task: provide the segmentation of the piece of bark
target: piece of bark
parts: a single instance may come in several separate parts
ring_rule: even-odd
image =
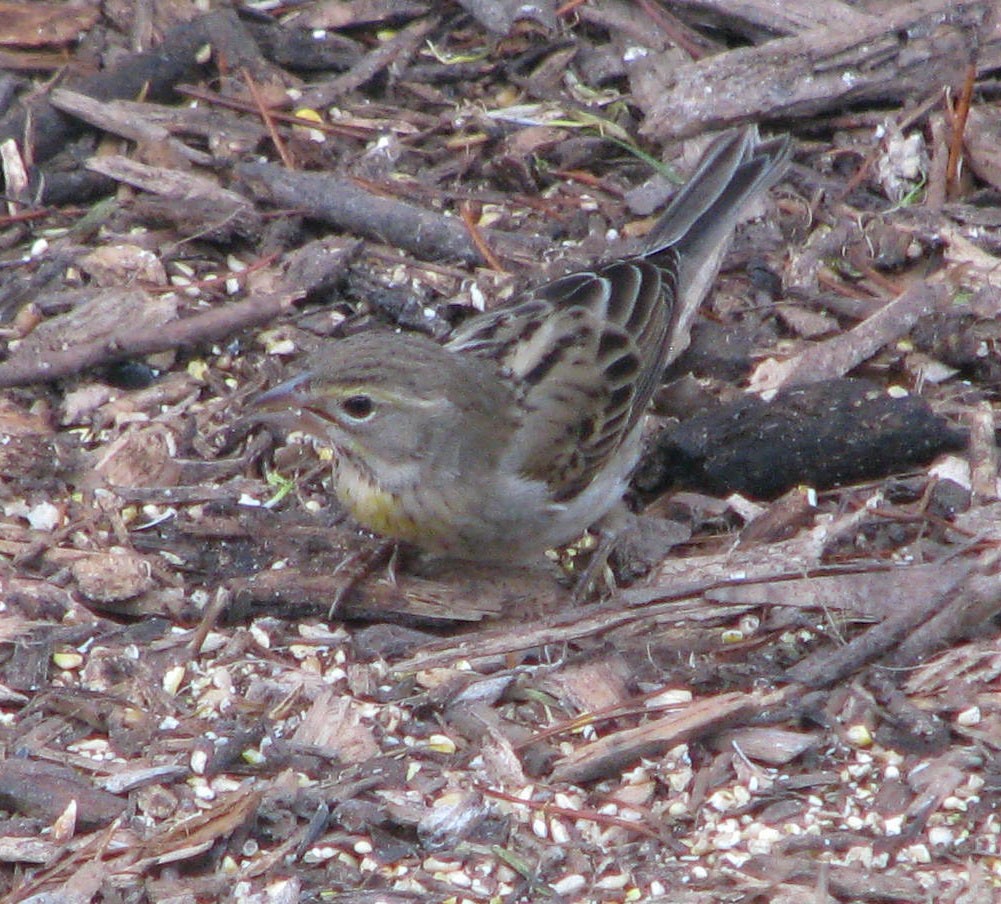
[[[137,111],[135,104],[121,105],[115,101],[101,101],[82,93],[63,88],[57,88],[51,93],[50,102],[54,107],[95,127],[137,143],[163,144],[183,159],[206,166],[212,162],[212,156],[197,150],[173,138],[164,126],[148,121]]]
[[[23,863],[42,864],[52,863],[64,849],[64,845],[51,840],[43,840],[39,838],[37,827],[34,831],[25,828],[22,834],[15,834],[4,827],[0,831],[0,863],[7,864]]]
[[[61,815],[72,802],[76,802],[76,821],[81,827],[92,828],[107,824],[121,814],[127,801],[94,787],[72,770],[60,765],[19,758],[10,758],[0,763],[0,804],[6,809],[51,822]]]
[[[327,29],[342,30],[359,29],[366,26],[395,24],[416,19],[427,14],[430,8],[428,3],[415,0],[338,0],[338,2],[305,6],[289,12],[283,19],[286,27],[290,25],[300,29]]]
[[[956,82],[976,52],[985,66],[1001,51],[1001,35],[988,20],[993,4],[987,0],[921,0],[900,3],[865,27],[824,26],[754,48],[742,48],[679,67],[662,70],[647,57],[632,64],[632,95],[647,115],[640,131],[648,138],[660,141],[688,137],[710,129],[720,129],[757,120],[813,116],[851,104],[921,96]]]
[[[152,785],[168,784],[182,780],[188,777],[191,771],[188,765],[170,763],[151,766],[137,765],[125,765],[120,771],[101,779],[103,789],[114,794],[127,794],[138,789]]]
[[[262,790],[244,786],[235,790],[219,794],[203,808],[182,818],[163,822],[158,831],[147,833],[135,849],[143,858],[131,864],[131,868],[144,870],[154,865],[192,859],[200,856],[253,820],[259,809],[264,795]]]
[[[606,605],[586,610],[563,612],[550,607],[556,614],[534,618],[530,624],[518,622],[516,629],[509,623],[486,629],[468,637],[458,646],[450,639],[417,652],[409,659],[396,665],[403,673],[452,665],[458,659],[491,660],[530,649],[575,643],[582,638],[608,634],[648,619],[666,622],[686,620],[698,621],[718,617],[724,610],[705,605],[704,599],[706,592],[736,583],[735,574],[742,582],[767,583],[816,573],[827,534],[798,536],[792,540],[768,546],[704,556],[669,559],[662,563],[648,586],[620,591]],[[726,607],[726,617],[732,617],[734,610]],[[857,515],[845,519],[852,524],[856,523]]]
[[[381,573],[359,580],[338,605],[338,615],[347,619],[364,621],[390,619],[417,624],[446,624],[479,621],[496,616],[531,599],[555,606],[563,594],[562,589],[537,571],[512,569],[510,573],[498,574],[494,568],[475,568],[472,563],[460,563],[453,567],[442,562],[443,574],[434,580],[409,574],[401,567],[392,581]],[[297,567],[260,571],[252,577],[234,579],[227,585],[234,595],[227,614],[232,619],[242,619],[280,608],[284,613],[295,612],[301,614],[328,613],[341,585],[332,574],[352,553],[345,553],[323,574],[307,573]],[[314,566],[318,557],[313,554]]]
[[[52,660],[55,644],[51,631],[33,630],[17,616],[5,619],[5,628],[21,630],[18,643],[14,644],[9,661],[5,662],[0,673],[0,678],[5,686],[16,692],[20,690],[35,692],[40,688],[48,685],[53,664]],[[28,615],[44,614],[51,618],[61,607],[64,615],[73,609],[73,601],[66,596],[61,606],[52,597],[52,589],[43,584],[32,586],[35,582],[21,581],[7,581],[15,613],[23,612]]]
[[[454,259],[476,264],[481,263],[482,257],[459,218],[452,217],[367,191],[351,180],[320,173],[292,172],[271,164],[248,162],[238,166],[235,171],[247,194],[280,206],[291,208],[340,229],[390,243],[427,260]],[[523,252],[526,246],[519,237],[510,236],[511,245]],[[496,234],[486,233],[489,242]]]
[[[217,241],[229,240],[236,235],[243,238],[257,236],[261,229],[261,218],[247,199],[235,192],[222,188],[217,181],[182,170],[147,165],[123,156],[91,157],[87,162],[88,169],[154,194],[169,203],[175,212],[172,218],[184,229],[183,235],[198,234]]]
[[[153,585],[152,568],[145,558],[123,547],[114,547],[105,553],[96,553],[72,563],[71,569],[79,590],[89,601],[103,603],[120,602],[140,595]]]
[[[77,258],[78,267],[89,277],[91,289],[115,289],[123,285],[140,284],[149,288],[166,286],[168,282],[166,271],[159,257],[151,250],[127,243],[101,245]]]
[[[374,726],[371,719],[363,718],[363,707],[338,690],[328,688],[319,694],[302,718],[291,738],[292,743],[308,747],[318,747],[342,763],[360,763],[376,757],[380,751],[374,736]]]
[[[933,284],[923,282],[913,285],[866,320],[850,330],[823,342],[814,344],[796,356],[780,362],[771,359],[762,363],[751,377],[750,389],[757,393],[763,393],[802,383],[813,383],[843,376],[889,343],[905,335],[921,318],[938,311],[946,310],[951,301],[953,290],[943,283]]]
[[[628,666],[621,655],[605,653],[586,660],[568,663],[561,668],[542,676],[538,687],[559,700],[566,709],[575,714],[585,714],[606,711],[629,703],[630,697],[628,686]]]
[[[802,890],[803,894],[787,898],[789,902],[806,902],[820,900],[846,900],[890,904],[903,904],[919,900],[925,895],[919,879],[903,874],[882,875],[860,865],[836,866],[820,862],[820,858],[793,857],[770,854],[749,860],[744,870],[749,874],[761,876],[766,884],[766,893],[769,899],[778,900],[771,894],[779,882],[783,888],[795,887]],[[829,839],[825,836],[822,843],[822,850],[829,850]]]
[[[322,7],[302,7],[281,20],[245,21],[245,26],[266,58],[277,65],[295,71],[343,71],[358,63],[362,56],[362,44],[335,30],[336,26],[310,25],[309,15],[318,9],[317,18],[322,20]]]
[[[413,55],[438,23],[434,17],[416,19],[390,39],[377,46],[358,62],[347,72],[304,92],[301,101],[302,106],[313,108],[322,108],[335,102],[343,95],[363,85],[388,66]]]
[[[21,2],[3,2],[0,6],[0,46],[35,47],[72,44],[96,22],[100,15],[98,9],[91,4],[75,2],[66,3],[42,2],[36,0],[30,4]]]
[[[769,693],[726,693],[693,702],[677,713],[660,714],[638,727],[613,732],[594,742],[579,747],[556,764],[551,777],[553,781],[583,782],[590,781],[620,770],[627,764],[643,757],[655,757],[672,747],[717,730],[739,719],[744,720],[752,714],[783,705],[790,696],[789,688]]]
[[[809,749],[818,746],[820,739],[815,735],[769,727],[747,727],[723,733],[714,740],[714,747],[723,750],[732,747],[748,758],[773,766],[786,765]]]
[[[449,706],[445,714],[448,727],[480,750],[483,761],[483,777],[491,787],[524,787],[527,782],[525,769],[526,761],[530,769],[537,762],[551,761],[554,756],[552,748],[541,743],[531,744],[531,732],[523,725],[502,719],[497,709],[487,703],[478,701],[468,701]],[[528,755],[524,750],[516,751],[515,743],[525,743],[534,749]]]
[[[707,590],[704,597],[708,602],[799,611],[806,609],[834,613],[842,620],[882,621],[895,612],[910,606],[916,608],[942,598],[966,576],[970,567],[959,558],[947,562],[926,565],[914,564],[892,567],[876,565],[866,571],[860,564],[856,572],[828,574],[817,573],[808,577],[757,583],[739,583]]]
[[[673,6],[680,15],[698,17],[700,22],[708,21],[731,32],[742,33],[752,38],[765,34],[793,35],[816,28],[835,29],[846,32],[872,26],[877,18],[836,0],[829,0],[821,5],[814,0],[784,0],[781,4],[760,0],[675,0]]]
[[[976,636],[992,623],[1001,609],[1001,576],[998,572],[999,555],[994,551],[983,555],[967,577],[947,597],[947,604],[926,621],[910,630],[893,651],[886,664],[890,669],[908,669],[952,643]]]
[[[902,691],[899,685],[899,672],[893,669],[876,668],[864,672],[864,679],[874,698],[884,712],[884,717],[874,733],[878,743],[902,752],[926,754],[933,751],[942,751],[948,746],[950,732],[948,724],[934,713],[924,710],[921,705]]]
[[[968,116],[966,127],[963,133],[963,144],[966,154],[966,159],[974,173],[981,179],[1001,190],[1001,130],[997,117],[997,105],[989,107],[971,109]],[[984,109],[989,109],[991,113],[986,113]]]
[[[44,320],[17,343],[12,343],[9,356],[0,366],[0,370],[16,371],[22,368],[38,367],[41,373],[47,373],[46,362],[88,346],[113,347],[125,323],[152,335],[156,334],[177,316],[177,299],[169,296],[154,297],[140,290],[109,289],[95,295],[66,313]]]
[[[535,0],[535,2],[524,2],[524,0],[457,0],[458,4],[474,17],[487,30],[502,36],[508,34],[516,21],[523,19],[531,19],[551,30],[555,30],[557,23],[555,4],[550,0]]]
[[[154,128],[161,128],[171,135],[184,135],[185,142],[195,139],[204,142],[215,159],[232,160],[253,152],[260,144],[267,131],[259,121],[242,114],[251,106],[232,98],[228,99],[231,106],[225,107],[210,102],[208,94],[201,105],[175,105],[119,100],[112,102],[115,108],[125,116],[138,116]],[[190,89],[190,96],[201,100],[198,92]]]
[[[991,403],[985,400],[980,402],[966,413],[965,421],[970,428],[970,446],[969,457],[971,468],[971,476],[972,490],[979,502],[990,502],[999,498],[999,453],[993,412]]]
[[[739,537],[739,545],[747,546],[787,539],[808,525],[812,523],[817,512],[815,495],[801,485],[794,488],[779,498],[746,524]]]
[[[751,395],[662,430],[634,476],[634,486],[648,496],[674,486],[722,496],[735,492],[757,499],[772,499],[803,483],[819,490],[885,476],[925,464],[938,454],[963,448],[967,436],[933,413],[925,401],[912,395],[894,399],[863,380],[834,380],[788,388],[768,403]]]

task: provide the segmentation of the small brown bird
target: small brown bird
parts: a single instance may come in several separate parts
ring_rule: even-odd
[[[639,456],[642,418],[664,369],[687,345],[691,320],[715,277],[743,207],[782,177],[792,152],[788,137],[760,143],[754,128],[724,134],[709,147],[688,184],[677,193],[639,252],[548,282],[503,307],[468,319],[440,344],[420,335],[371,330],[336,342],[310,370],[257,398],[256,409],[293,410],[295,426],[334,449],[333,476],[337,497],[360,524],[385,537],[405,541],[434,554],[462,559],[522,561],[537,558],[548,548],[572,541],[620,502]]]

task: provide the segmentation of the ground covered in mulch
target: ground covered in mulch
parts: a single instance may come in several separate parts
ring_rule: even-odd
[[[7,901],[344,901],[991,902],[1001,898],[1001,597],[997,411],[1001,378],[1001,29],[987,0],[657,3],[651,0],[265,3],[10,0],[0,3],[0,149],[5,209],[0,226],[0,893]],[[401,558],[363,574],[350,566],[377,544],[344,519],[328,493],[329,454],[247,415],[247,401],[357,330],[401,328],[440,337],[471,312],[637,240],[716,132],[748,124],[796,138],[794,165],[741,227],[685,354],[665,377],[630,502],[643,516],[613,559],[616,583],[591,602],[574,603],[570,588],[592,541],[522,570]]]

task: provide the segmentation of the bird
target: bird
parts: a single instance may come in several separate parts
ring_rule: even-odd
[[[754,126],[722,133],[707,148],[686,185],[678,191],[639,248],[534,287],[500,307],[468,317],[440,342],[421,334],[373,329],[331,342],[304,372],[256,397],[251,407],[258,412],[282,412],[289,424],[332,450],[332,486],[341,504],[361,526],[383,537],[447,559],[522,563],[541,558],[548,549],[572,542],[620,505],[641,453],[643,416],[665,369],[687,346],[691,322],[715,278],[739,217],[749,202],[779,181],[792,157],[790,137],[761,140]]]

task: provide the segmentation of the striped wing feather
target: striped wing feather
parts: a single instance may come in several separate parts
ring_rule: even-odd
[[[642,415],[659,378],[669,330],[675,283],[663,260],[657,264],[638,258],[612,263],[592,271],[575,273],[540,287],[522,302],[476,318],[459,329],[447,343],[451,349],[491,357],[509,371],[520,388],[523,412],[531,417],[531,429],[523,429],[512,447],[518,450],[518,466],[525,475],[548,481],[555,501],[572,498],[590,483],[608,457],[622,444]]]

